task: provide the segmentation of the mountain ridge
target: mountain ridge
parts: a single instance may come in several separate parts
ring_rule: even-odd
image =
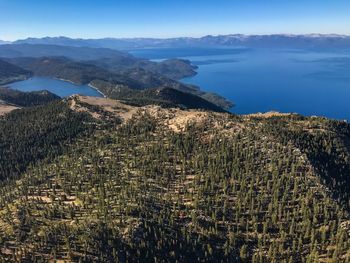
[[[30,43],[34,44],[43,43],[54,43],[62,45],[90,46],[91,47],[106,47],[116,49],[127,49],[151,47],[160,47],[201,46],[206,45],[229,46],[246,45],[254,47],[254,46],[258,47],[260,40],[260,45],[274,47],[301,47],[312,48],[335,47],[341,47],[346,48],[350,41],[350,35],[332,34],[321,34],[313,33],[311,34],[276,34],[254,35],[237,34],[217,35],[209,35],[201,37],[185,37],[163,38],[112,38],[90,39],[83,39],[81,38],[75,39],[67,37],[56,37],[34,38],[24,39],[15,41],[11,43]]]
[[[349,181],[345,167],[349,168],[350,149],[344,147],[344,138],[350,138],[349,124],[322,118],[314,118],[291,114],[280,114],[244,116],[196,110],[187,110],[150,105],[139,107],[127,105],[115,100],[81,96],[72,96],[62,101],[13,112],[0,119],[0,137],[7,145],[0,145],[0,168],[4,176],[0,189],[0,258],[7,262],[26,261],[111,262],[121,261],[140,262],[168,261],[191,262],[348,262],[350,255],[350,219],[347,211],[348,203],[331,194],[340,186],[347,186]],[[313,155],[319,153],[333,155],[336,161],[316,163],[312,161]],[[332,180],[322,180],[322,170],[330,171]],[[37,140],[34,145],[31,140],[44,137],[48,140]],[[349,191],[341,199],[349,201]],[[7,152],[12,147],[16,152]],[[22,127],[29,129],[25,134]]]

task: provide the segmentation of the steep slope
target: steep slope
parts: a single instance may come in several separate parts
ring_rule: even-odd
[[[2,60],[0,60],[0,85],[2,85],[15,81],[23,80],[31,76],[32,73],[17,66]]]
[[[47,103],[55,101],[60,100],[60,97],[50,92],[45,90],[41,91],[27,92],[22,92],[17,90],[9,89],[11,88],[0,87],[0,100],[7,102],[7,103],[22,107],[38,106],[40,105],[47,104]]]
[[[50,159],[62,153],[66,149],[68,142],[81,135],[87,133],[90,129],[88,122],[91,119],[88,114],[72,112],[67,105],[60,101],[55,101],[42,106],[26,108],[8,113],[0,118],[0,181],[6,181],[19,175],[29,166],[33,165],[39,161],[47,158]]]
[[[348,124],[317,118],[305,118],[297,115],[265,116],[236,116],[229,114],[155,107],[157,106],[133,107],[109,99],[80,97],[71,97],[65,101],[74,112],[89,114],[96,119],[89,122],[96,127],[91,135],[73,143],[64,154],[38,166],[32,166],[13,183],[8,183],[0,188],[0,254],[6,261],[45,261],[52,260],[114,262],[119,261],[176,262],[348,262],[350,255],[350,220],[344,206],[332,199],[332,192],[322,180],[317,167],[304,147],[298,147],[294,139],[283,140],[285,131],[318,134],[333,134],[337,138],[350,137],[344,129]],[[323,137],[332,145],[331,152],[340,147],[332,138]],[[123,120],[122,124],[114,122],[113,116]],[[343,180],[347,177],[337,176],[335,180]],[[298,142],[304,141],[304,136],[300,136]],[[314,145],[319,143],[315,138]]]
[[[297,121],[291,122],[282,122],[279,120],[271,121],[267,127],[268,131],[283,143],[292,143],[304,153],[310,161],[325,186],[331,190],[333,198],[337,200],[350,212],[350,143],[350,125],[345,122],[331,121],[326,119],[316,118],[304,119],[301,124]]]

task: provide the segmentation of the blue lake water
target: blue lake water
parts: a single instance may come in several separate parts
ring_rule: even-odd
[[[184,79],[182,81],[200,86],[202,90],[215,92],[234,102],[236,106],[230,111],[243,114],[268,111],[295,112],[305,115],[313,115],[324,116],[337,119],[345,119],[350,120],[350,51],[341,50],[323,51],[250,49],[168,49],[147,49],[130,51],[136,56],[157,60],[176,57],[188,59],[199,66],[196,76]]]
[[[42,90],[47,90],[61,97],[66,97],[75,94],[79,94],[81,95],[103,97],[99,92],[92,88],[87,85],[78,85],[68,82],[60,80],[50,78],[40,77],[34,77],[29,79],[9,84],[11,88],[26,92]]]

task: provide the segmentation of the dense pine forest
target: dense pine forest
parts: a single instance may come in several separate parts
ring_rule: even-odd
[[[140,107],[126,105],[107,99],[92,99],[81,97],[72,97],[66,100],[15,111],[4,116],[0,121],[0,174],[0,257],[3,262],[43,262],[58,260],[69,262],[319,262],[350,262],[350,127],[347,123],[320,118],[286,114],[238,116],[227,113],[146,106]]]
[[[9,88],[4,87],[0,87],[0,100],[1,100],[7,103],[21,107],[26,107],[44,105],[50,102],[59,100],[62,99],[58,96],[50,92],[45,90],[41,91],[23,92]]]
[[[63,102],[59,101],[44,106],[32,107],[14,111],[6,115],[0,119],[0,180],[5,181],[23,172],[28,166],[33,164],[39,160],[62,153],[67,144],[80,134],[88,132],[89,128],[87,124],[90,116],[82,113],[76,113],[71,111]]]

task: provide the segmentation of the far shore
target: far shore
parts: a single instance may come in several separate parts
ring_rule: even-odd
[[[52,76],[53,80],[54,79],[66,82],[68,82],[75,85],[79,85],[81,84],[75,83],[73,81],[65,79],[53,77]],[[47,78],[50,78],[52,77],[50,77]]]

